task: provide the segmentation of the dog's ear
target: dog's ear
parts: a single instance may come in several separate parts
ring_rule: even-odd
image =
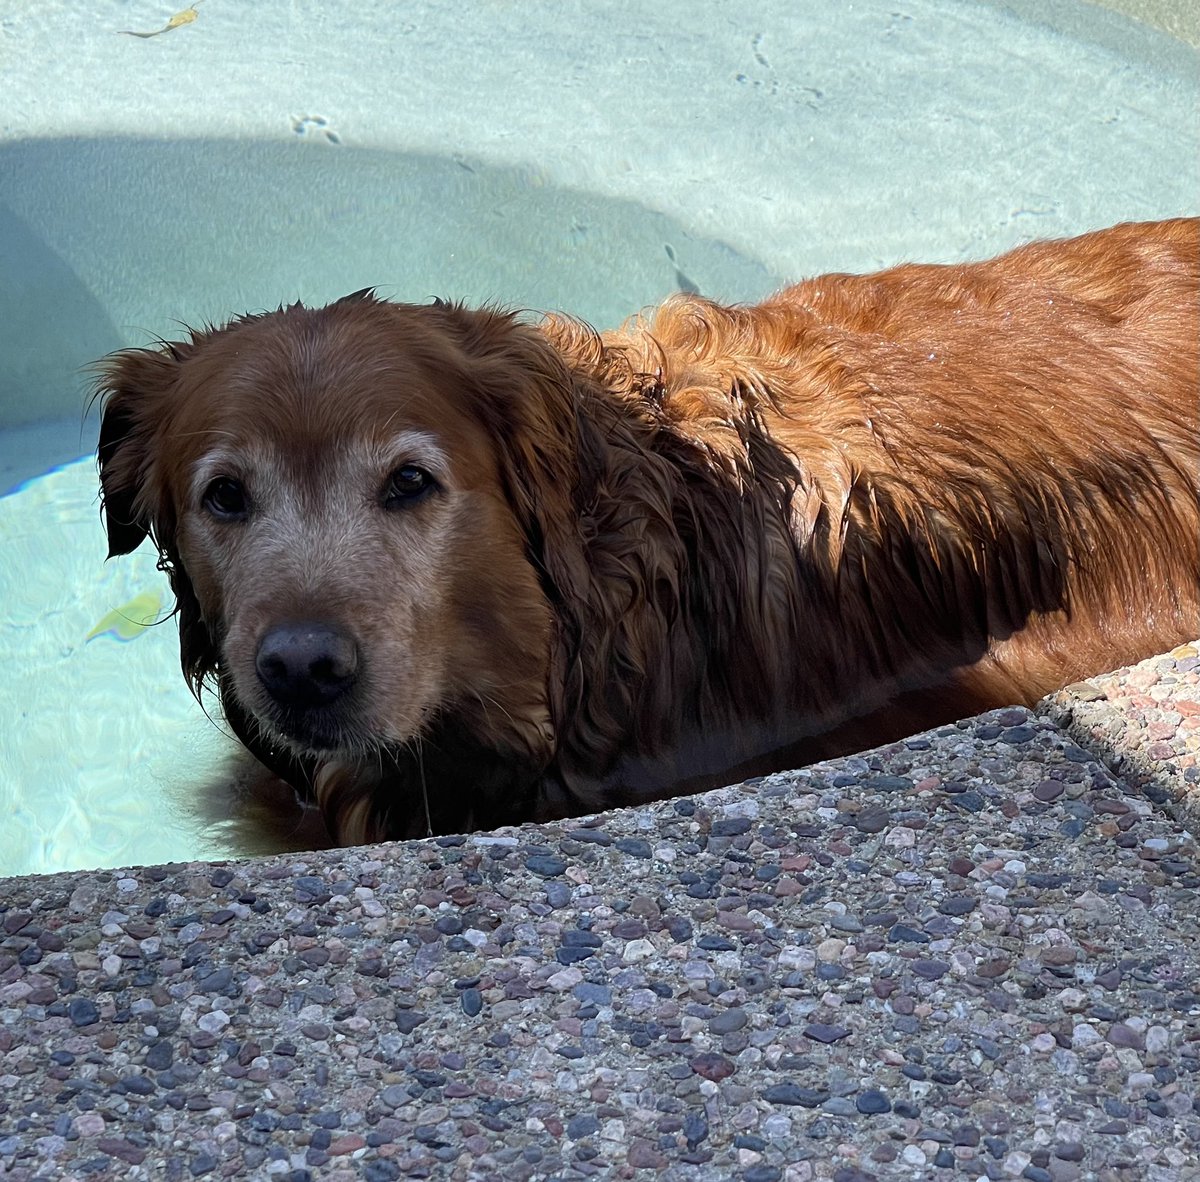
[[[124,446],[127,450],[131,449],[134,432],[134,419],[131,411],[109,404],[104,410],[101,422],[97,455],[101,486],[101,510],[104,517],[108,540],[108,558],[131,552],[147,537],[147,528],[137,521],[133,505],[135,485],[119,481],[115,475],[117,453]]]
[[[425,309],[449,330],[462,352],[460,380],[473,392],[473,406],[498,446],[505,492],[525,533],[531,560],[552,602],[572,598],[588,575],[578,523],[581,489],[587,478],[586,465],[579,452],[577,376],[558,349],[537,327],[521,322],[516,315],[490,308],[472,309],[439,300]]]
[[[133,552],[152,532],[160,548],[172,529],[171,512],[152,461],[154,434],[178,377],[185,346],[165,343],[162,349],[130,349],[114,353],[96,365],[98,377],[93,398],[100,401],[102,413],[97,454],[101,491],[101,506],[107,532],[109,557]]]
[[[182,366],[205,339],[205,333],[192,333],[192,342],[163,342],[159,349],[131,349],[112,354],[97,365],[98,379],[94,397],[101,401],[102,413],[98,450],[102,507],[107,531],[110,557],[133,552],[149,535],[159,552],[159,566],[168,576],[175,596],[179,627],[181,662],[186,679],[198,697],[202,681],[216,669],[217,653],[176,546],[176,507],[169,492],[161,437],[180,379]]]
[[[686,517],[692,511],[672,461],[654,449],[657,375],[636,372],[621,350],[607,349],[599,335],[581,322],[551,316],[536,327],[499,314],[442,307],[441,315],[460,318],[464,372],[452,376],[473,391],[473,405],[497,443],[505,492],[524,531],[528,554],[557,620],[554,667],[549,687],[559,766],[568,778],[609,771],[632,732],[650,748],[659,740],[658,723],[679,705],[665,702],[646,710],[645,684],[658,684],[669,696],[675,673],[663,674],[655,666],[669,657],[668,636],[681,622],[681,575],[689,563]]]

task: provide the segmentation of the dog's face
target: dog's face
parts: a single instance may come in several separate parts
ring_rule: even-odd
[[[127,552],[150,532],[168,560],[180,605],[184,669],[194,681],[214,670],[264,737],[304,756],[367,759],[382,745],[402,745],[424,734],[439,717],[453,712],[499,747],[545,760],[554,735],[547,687],[556,642],[532,511],[544,474],[530,467],[553,415],[545,401],[560,396],[566,378],[554,353],[536,331],[495,313],[385,304],[360,295],[316,311],[297,307],[239,321],[159,351],[127,351],[106,362],[100,466],[111,553]]]

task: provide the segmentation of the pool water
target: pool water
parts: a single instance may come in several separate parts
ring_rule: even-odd
[[[180,676],[175,622],[138,629],[134,639],[122,640],[115,629],[88,636],[112,609],[147,594],[161,599],[163,581],[150,552],[105,565],[98,534],[94,463],[90,458],[61,466],[0,500],[0,544],[6,576],[4,627],[0,629],[0,666],[9,672],[2,685],[4,826],[0,826],[0,865],[10,874],[99,865],[145,864],[220,851],[220,842],[209,842],[188,794],[189,782],[199,769],[217,769],[232,746],[207,720]]]
[[[132,617],[171,609],[150,551],[106,562],[92,459],[97,417],[84,417],[87,364],[110,350],[296,299],[319,303],[373,283],[392,299],[459,298],[573,312],[605,327],[682,287],[726,300],[755,300],[786,281],[827,270],[867,270],[909,258],[938,261],[983,257],[1030,238],[1063,235],[1121,221],[1194,213],[1200,186],[1200,61],[1194,46],[1095,5],[874,0],[837,6],[766,0],[752,6],[480,0],[476,5],[305,0],[203,4],[194,20],[148,40],[117,33],[165,26],[178,6],[153,0],[45,0],[0,18],[0,764],[0,875],[232,855],[244,848],[203,806],[229,777],[234,745],[191,697],[180,674],[174,621],[139,628]]]

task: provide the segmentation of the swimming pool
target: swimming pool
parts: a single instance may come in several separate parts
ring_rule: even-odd
[[[824,5],[544,4],[225,3],[209,0],[196,9],[109,0],[87,7],[50,2],[4,18],[0,186],[0,505],[3,673],[0,679],[0,874],[236,854],[229,836],[200,816],[198,787],[220,781],[232,746],[184,688],[172,623],[137,629],[125,617],[166,612],[162,582],[148,553],[105,563],[90,451],[96,422],[81,422],[85,363],[113,348],[299,298],[317,303],[373,283],[390,298],[424,300],[434,295],[569,310],[605,326],[683,286],[729,300],[757,298],[786,280],[825,270],[869,269],[907,258],[942,260],[983,256],[1030,238],[1192,211],[1200,184],[1197,51],[1150,27],[1084,3],[1055,5],[1055,25],[1038,18],[1039,6],[944,3]],[[118,34],[163,28],[182,10],[195,16],[151,38]]]

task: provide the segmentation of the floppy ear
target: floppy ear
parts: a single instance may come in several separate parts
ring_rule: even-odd
[[[671,461],[647,445],[654,436],[653,410],[640,388],[656,389],[656,375],[635,373],[622,352],[606,349],[599,335],[579,322],[550,318],[537,328],[496,313],[441,309],[442,315],[460,317],[462,372],[452,376],[474,394],[473,405],[497,443],[505,491],[526,537],[527,552],[558,623],[549,688],[559,767],[568,781],[610,770],[629,734],[637,734],[649,750],[661,739],[663,720],[679,709],[677,702],[646,699],[646,682],[662,686],[660,697],[672,697],[673,676],[645,676],[672,655],[667,639],[679,618],[688,542],[675,519],[676,509],[687,511],[686,492]]]
[[[101,421],[97,456],[101,483],[101,510],[105,520],[109,546],[107,558],[135,550],[147,535],[147,529],[136,520],[133,506],[134,486],[117,483],[114,461],[122,444],[130,448],[134,428],[133,415],[117,406],[107,406]]]
[[[133,552],[152,531],[161,550],[165,534],[173,534],[173,521],[152,461],[154,432],[176,381],[182,356],[178,346],[166,345],[162,350],[132,349],[116,352],[97,364],[99,375],[94,397],[101,400],[102,414],[97,455],[101,489],[101,504],[109,543],[108,557]]]
[[[186,680],[198,697],[202,680],[216,669],[218,655],[176,545],[176,511],[161,465],[159,432],[176,390],[182,364],[197,346],[195,333],[193,343],[163,342],[161,349],[128,349],[111,355],[98,364],[99,377],[95,395],[103,403],[98,453],[102,506],[108,537],[109,557],[133,552],[149,535],[159,552],[159,568],[166,573],[175,596],[179,627],[181,663]]]
[[[587,577],[587,567],[579,524],[579,507],[590,469],[581,453],[578,378],[561,353],[539,329],[518,320],[514,314],[487,308],[472,310],[438,301],[428,309],[450,330],[464,354],[461,380],[475,393],[474,405],[499,448],[505,492],[526,535],[530,558],[548,596],[556,605],[571,599]]]

